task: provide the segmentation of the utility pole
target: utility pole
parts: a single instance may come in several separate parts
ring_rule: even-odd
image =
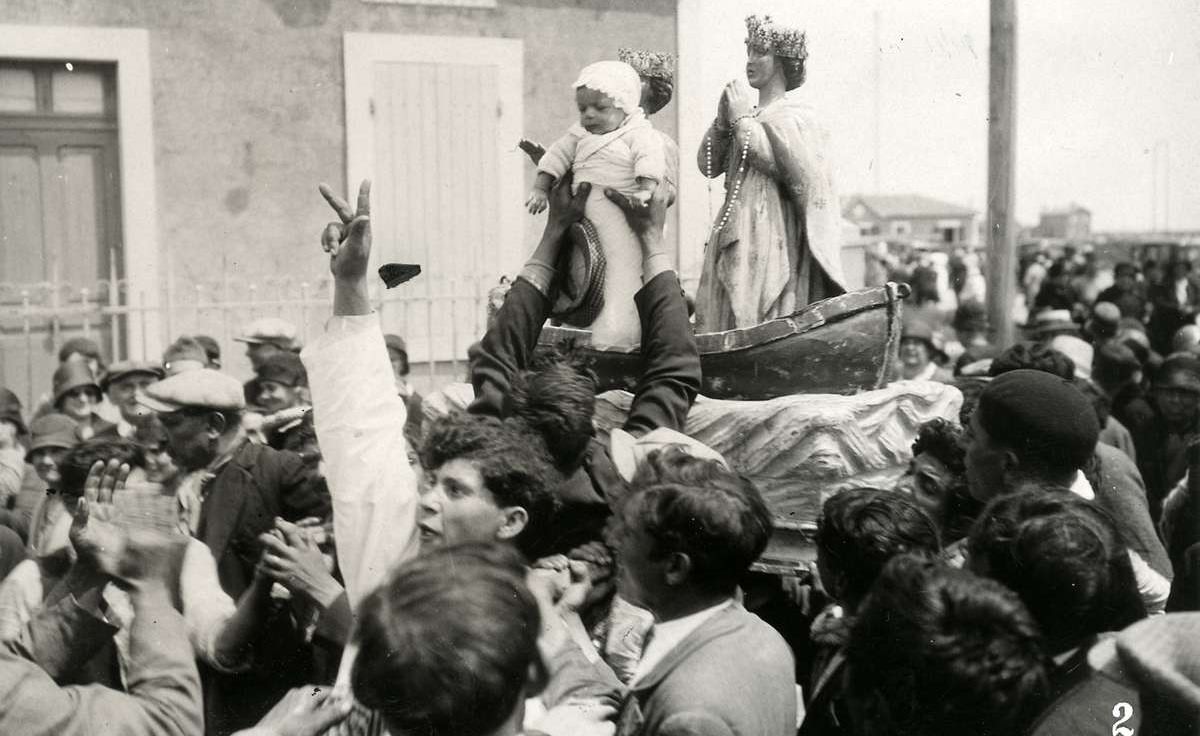
[[[874,129],[874,159],[873,166],[875,194],[881,194],[881,99],[882,89],[881,82],[882,66],[881,61],[882,53],[880,29],[881,21],[881,12],[877,7],[873,13],[874,49],[874,93],[873,97],[874,109],[873,113]]]
[[[1016,53],[1016,0],[990,0],[989,100],[987,233],[988,259],[988,309],[994,346],[1006,347],[1013,343],[1015,334],[1011,307],[1016,291],[1016,226],[1014,202],[1015,178],[1014,153],[1015,131]]]

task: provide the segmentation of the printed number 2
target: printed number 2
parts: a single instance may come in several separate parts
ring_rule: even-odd
[[[1121,702],[1114,706],[1112,712],[1112,716],[1118,719],[1114,724],[1112,728],[1112,736],[1134,736],[1134,729],[1123,725],[1133,717],[1133,708],[1129,703]]]

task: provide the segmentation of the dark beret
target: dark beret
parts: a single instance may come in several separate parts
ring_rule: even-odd
[[[1016,451],[1019,457],[1060,469],[1081,469],[1093,454],[1100,430],[1097,416],[1091,402],[1069,381],[1044,371],[1019,369],[1007,372],[993,379],[981,394],[976,414],[983,429],[997,442]]]

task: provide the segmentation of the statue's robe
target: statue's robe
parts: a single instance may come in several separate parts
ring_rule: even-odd
[[[697,153],[699,166],[706,176],[725,174],[726,199],[713,228],[729,215],[723,226],[710,233],[696,303],[697,331],[708,332],[748,327],[789,314],[813,302],[846,292],[840,257],[842,217],[832,173],[830,136],[810,105],[801,99],[797,88],[739,123],[732,133],[723,135],[713,125]],[[744,151],[746,160],[743,174],[739,176]]]

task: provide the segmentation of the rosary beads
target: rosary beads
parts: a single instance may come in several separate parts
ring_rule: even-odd
[[[723,214],[719,224],[714,224],[710,233],[710,238],[713,233],[720,232],[728,222],[736,207],[742,185],[744,181],[750,143],[751,134],[748,130],[744,136],[741,150],[741,154],[737,170],[733,177],[733,183],[728,200],[725,204]],[[711,132],[706,138],[706,173],[708,177],[710,192],[711,192],[712,169],[711,160]],[[750,115],[746,115],[739,118],[735,123],[746,117],[754,117]]]

